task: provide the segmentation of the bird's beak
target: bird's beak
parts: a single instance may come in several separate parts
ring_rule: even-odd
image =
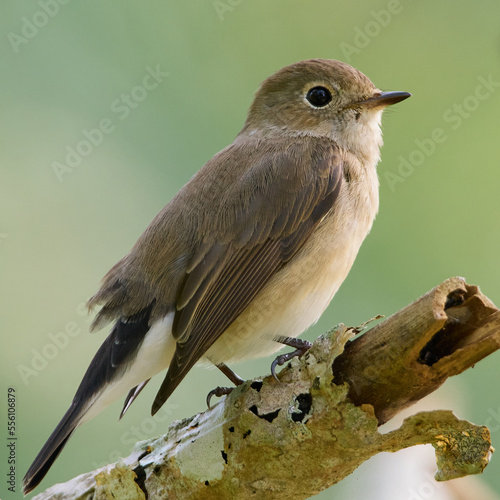
[[[358,102],[353,105],[353,107],[359,107],[367,109],[379,108],[384,107],[395,104],[401,101],[406,99],[412,95],[408,92],[396,91],[392,91],[390,92],[382,92],[378,93],[371,97],[363,101]]]

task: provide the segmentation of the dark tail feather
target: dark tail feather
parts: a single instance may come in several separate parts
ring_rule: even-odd
[[[30,492],[41,482],[80,422],[83,412],[76,405],[72,405],[68,410],[37,456],[27,472],[23,480],[23,490],[24,496]]]
[[[125,400],[123,408],[120,414],[119,418],[121,421],[121,419],[139,394],[149,381],[151,379],[148,379],[143,382],[137,386],[130,390]]]
[[[25,495],[33,490],[42,480],[74,431],[81,422],[86,413],[96,401],[108,385],[121,376],[128,364],[137,353],[137,351],[149,329],[149,316],[153,307],[154,301],[145,309],[127,318],[120,318],[117,322],[109,335],[99,349],[90,364],[80,384],[70,407],[37,456],[23,479],[23,491]],[[123,414],[147,382],[138,385],[127,398]]]

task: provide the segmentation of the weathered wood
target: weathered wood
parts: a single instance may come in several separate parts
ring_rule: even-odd
[[[295,359],[281,371],[279,384],[269,376],[244,383],[210,410],[171,425],[165,436],[137,444],[132,454],[122,461],[78,477],[64,484],[52,487],[35,499],[100,499],[117,498],[148,499],[212,499],[257,498],[262,499],[307,498],[341,480],[372,456],[383,451],[393,452],[416,444],[431,443],[436,451],[438,470],[435,478],[443,480],[481,472],[487,464],[492,451],[488,429],[459,420],[449,410],[419,413],[405,420],[400,428],[387,434],[378,433],[379,424],[388,420],[399,411],[436,389],[450,376],[460,373],[500,347],[500,312],[476,287],[467,285],[462,278],[452,278],[375,327],[350,341],[358,330],[341,325],[317,339],[312,348],[300,359]]]

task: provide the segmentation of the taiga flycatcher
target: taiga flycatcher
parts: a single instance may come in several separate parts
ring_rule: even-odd
[[[383,109],[410,96],[408,92],[382,92],[362,73],[342,62],[316,59],[299,62],[281,69],[262,83],[250,108],[246,122],[233,143],[214,156],[157,215],[129,253],[108,272],[98,293],[89,300],[89,306],[102,306],[93,323],[93,330],[113,321],[113,328],[90,364],[71,405],[29,469],[23,483],[26,494],[41,481],[75,429],[101,412],[110,403],[127,393],[122,416],[151,377],[167,368],[166,375],[152,406],[153,414],[161,407],[196,362],[216,364],[236,385],[242,381],[227,365],[244,359],[270,355],[286,344],[297,349],[292,354],[279,356],[272,367],[304,352],[310,344],[295,338],[317,321],[347,275],[378,210],[378,181],[376,169],[382,139],[380,125]],[[219,396],[228,390],[212,391]]]

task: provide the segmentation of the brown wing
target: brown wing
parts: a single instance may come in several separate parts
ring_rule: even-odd
[[[194,253],[177,297],[173,333],[177,341],[176,351],[165,378],[152,407],[153,415],[161,407],[187,373],[262,289],[271,277],[287,263],[306,241],[318,223],[332,208],[340,190],[342,175],[342,163],[337,149],[330,141],[301,140],[279,153],[272,150],[256,165],[249,166],[245,175],[226,193],[219,209],[214,211],[214,234],[208,233],[205,240]],[[233,227],[225,228],[217,227],[221,220],[232,221]],[[239,190],[248,193],[248,185],[252,190],[250,197],[240,196]]]

